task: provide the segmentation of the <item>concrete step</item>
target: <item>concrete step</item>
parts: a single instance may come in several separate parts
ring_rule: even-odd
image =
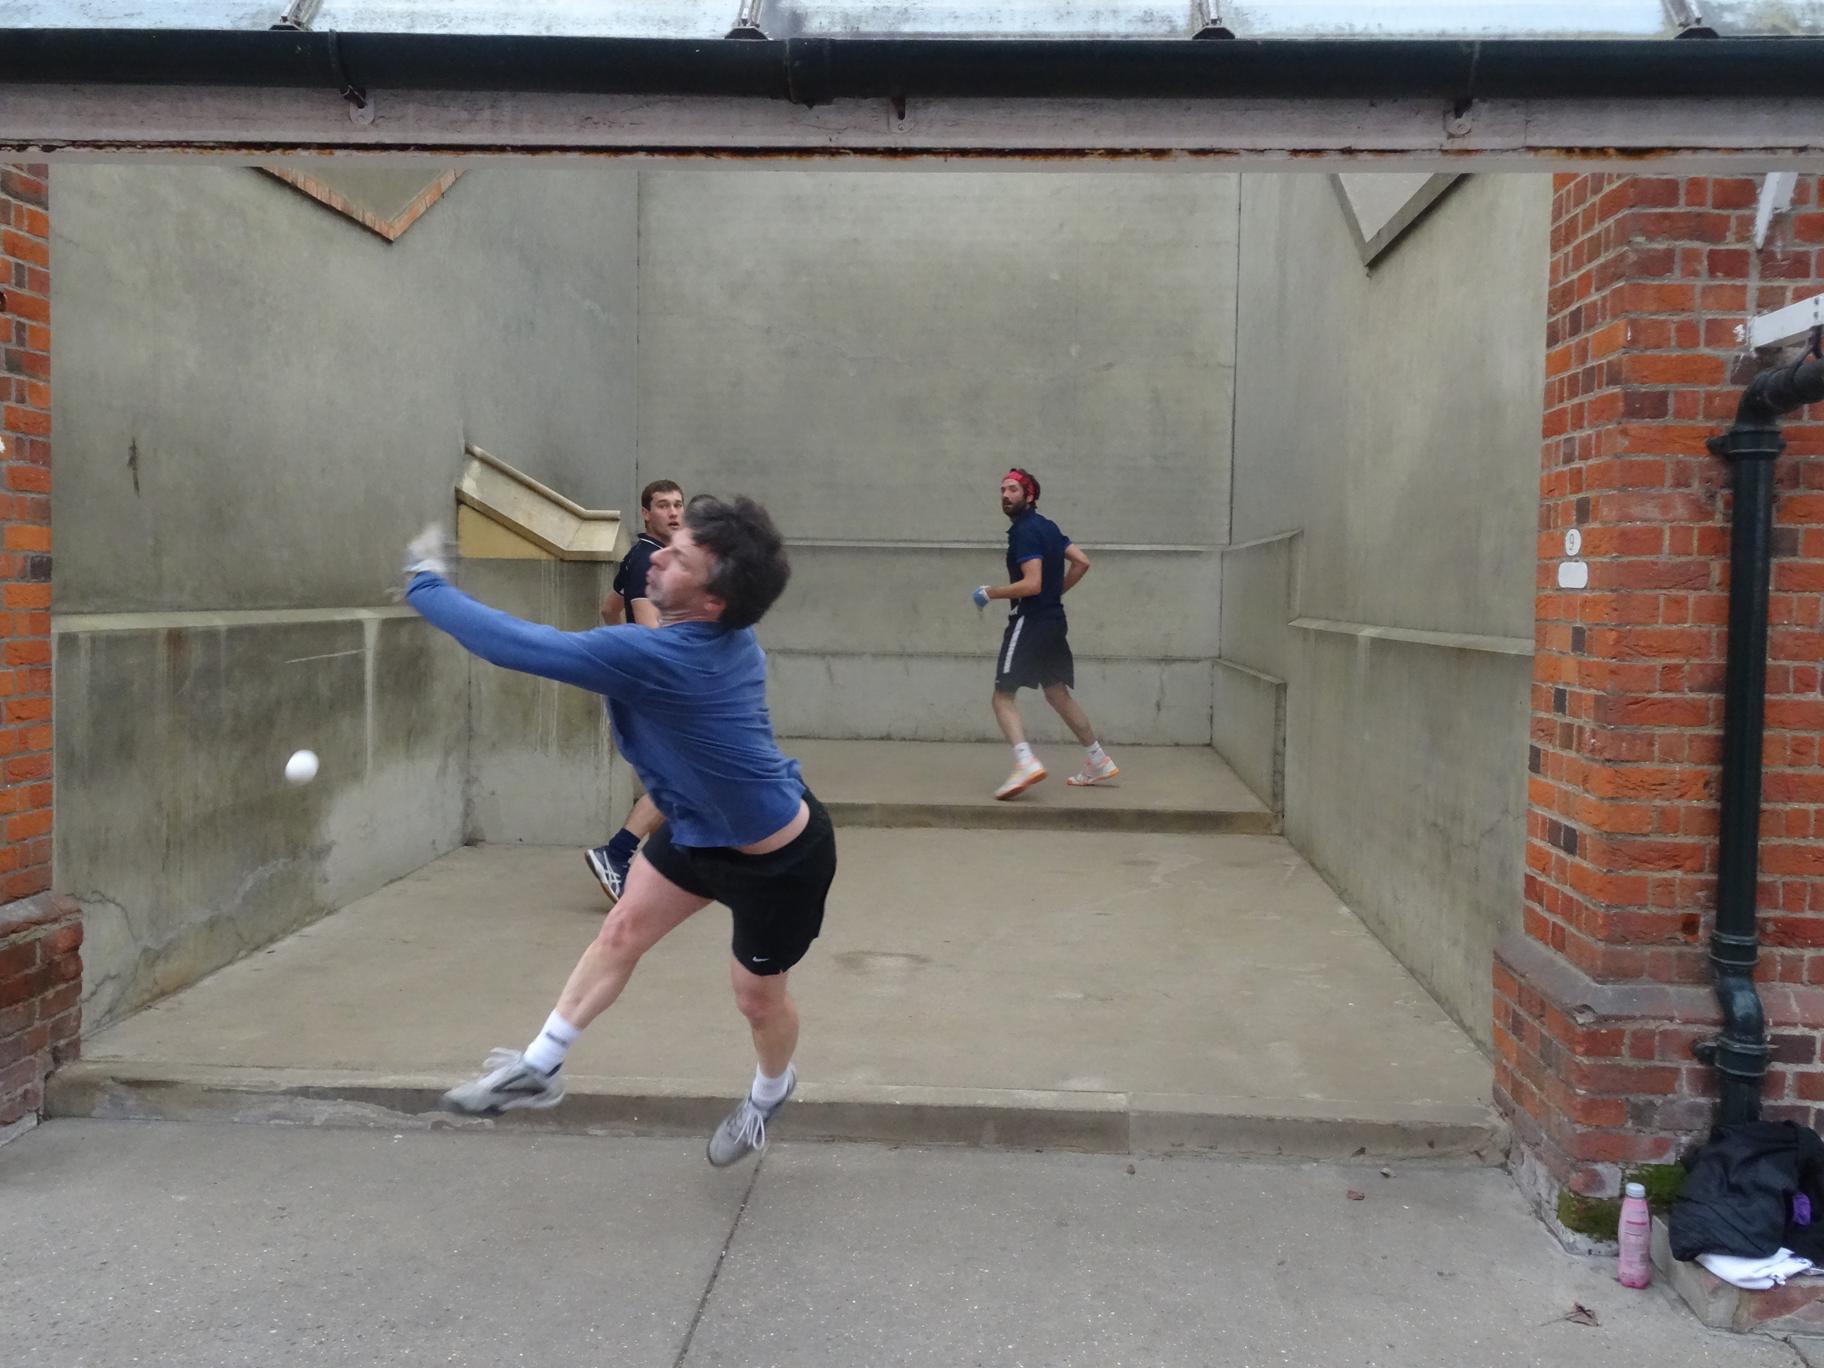
[[[1048,745],[1035,748],[1051,775],[1012,801],[996,801],[992,791],[1006,776],[1011,762],[1007,746],[993,743],[791,739],[780,744],[801,762],[806,779],[840,826],[1270,835],[1279,832],[1279,819],[1242,782],[1214,750],[1206,747],[1114,747],[1121,775],[1111,784],[1076,789],[1064,781],[1082,762],[1077,746]]]
[[[1314,1159],[1455,1159],[1496,1166],[1506,1158],[1507,1131],[1491,1107],[1441,1104],[1321,1104],[1143,1094],[806,1083],[776,1122],[778,1134],[789,1138],[1142,1154],[1211,1153]],[[668,1080],[575,1076],[558,1108],[488,1119],[459,1118],[436,1110],[437,1097],[453,1082],[448,1075],[383,1074],[331,1069],[267,1069],[108,1060],[67,1065],[50,1079],[44,1104],[47,1116],[172,1121],[228,1121],[395,1129],[517,1130],[612,1136],[708,1135],[733,1105],[729,1090]]]
[[[1784,1285],[1762,1290],[1739,1288],[1715,1276],[1699,1263],[1674,1259],[1666,1218],[1655,1216],[1652,1222],[1652,1260],[1658,1277],[1667,1280],[1697,1318],[1709,1328],[1793,1337],[1807,1364],[1819,1361],[1796,1339],[1824,1335],[1824,1280],[1811,1277],[1795,1277]],[[1824,1351],[1824,1342],[1813,1338],[1811,1348]]]

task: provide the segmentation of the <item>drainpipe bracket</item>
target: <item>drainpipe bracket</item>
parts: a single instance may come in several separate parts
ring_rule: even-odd
[[[1702,1063],[1713,1066],[1726,1077],[1758,1085],[1766,1076],[1772,1053],[1770,1044],[1736,1041],[1720,1036],[1697,1042],[1692,1047],[1693,1055]]]
[[[361,125],[372,124],[374,114],[365,88],[356,84],[348,72],[342,57],[338,32],[329,29],[325,34],[328,60],[338,93],[350,106],[349,115],[351,121]]]
[[[1739,422],[1727,431],[1706,439],[1707,449],[1717,457],[1734,461],[1747,460],[1775,460],[1785,450],[1785,441],[1777,425],[1746,424]]]

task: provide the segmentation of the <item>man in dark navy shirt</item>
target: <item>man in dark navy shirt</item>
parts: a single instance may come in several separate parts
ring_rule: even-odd
[[[650,482],[641,493],[643,530],[619,567],[600,612],[605,625],[613,626],[629,620],[642,626],[658,627],[660,614],[648,595],[647,580],[653,554],[669,544],[682,523],[685,501],[678,483],[662,479]],[[586,850],[586,861],[611,902],[620,898],[634,856],[643,840],[657,830],[666,820],[649,796],[640,794],[621,828],[607,844]]]
[[[972,595],[979,608],[996,599],[1012,600],[1013,606],[998,658],[992,706],[1000,727],[1015,753],[1014,769],[994,795],[999,799],[1011,799],[1048,776],[1027,743],[1015,695],[1021,687],[1037,687],[1085,748],[1084,767],[1066,781],[1072,786],[1088,786],[1113,780],[1119,772],[1098,741],[1093,727],[1074,695],[1074,663],[1067,637],[1067,622],[1061,599],[1089,570],[1090,559],[1051,521],[1036,510],[1041,485],[1031,473],[1016,466],[1003,477],[1000,488],[1001,508],[1009,519],[1007,566],[1010,584],[978,587]]]

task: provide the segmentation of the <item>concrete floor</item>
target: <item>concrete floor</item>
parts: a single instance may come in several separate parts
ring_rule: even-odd
[[[1152,1152],[1184,1147],[1314,1155],[1472,1151],[1499,1158],[1486,1059],[1280,837],[846,829],[825,934],[792,979],[804,1016],[797,1133],[852,1138],[982,1141]],[[427,1107],[438,1089],[472,1072],[490,1047],[529,1040],[606,906],[576,849],[480,846],[462,850],[85,1041],[83,1062],[54,1079],[51,1106],[60,1115],[270,1115],[275,1095],[378,1105],[383,1125]],[[727,913],[712,906],[675,933],[643,963],[622,1001],[583,1038],[567,1069],[572,1098],[541,1124],[691,1130],[741,1089],[752,1052],[727,990]]]
[[[991,1152],[777,1142],[760,1163],[709,1170],[698,1138],[677,1140],[53,1120],[0,1149],[0,1187],[11,1238],[0,1241],[0,1340],[7,1362],[62,1368],[412,1365],[613,1364],[623,1368],[851,1368],[865,1364],[929,1366],[1405,1368],[1800,1368],[1793,1345],[1704,1330],[1661,1285],[1633,1292],[1614,1281],[1614,1261],[1567,1255],[1533,1218],[1505,1173],[1464,1165],[1375,1165]],[[1579,1304],[1594,1314],[1594,1326],[1564,1319]]]

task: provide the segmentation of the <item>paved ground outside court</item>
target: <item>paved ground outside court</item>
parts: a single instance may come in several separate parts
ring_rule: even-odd
[[[1470,1164],[1359,1165],[1198,1157],[1158,1158],[794,1142],[782,1112],[777,1143],[758,1165],[711,1171],[700,1140],[54,1120],[0,1148],[0,1205],[9,1231],[57,1231],[57,1239],[0,1240],[0,1340],[9,1362],[67,1368],[393,1365],[612,1364],[619,1368],[952,1368],[973,1364],[1058,1368],[1482,1368],[1698,1368],[1800,1368],[1799,1351],[1780,1341],[1704,1330],[1663,1286],[1632,1292],[1613,1281],[1613,1261],[1567,1255],[1534,1219],[1503,1172]],[[1581,1304],[1597,1324],[1564,1319]]]

